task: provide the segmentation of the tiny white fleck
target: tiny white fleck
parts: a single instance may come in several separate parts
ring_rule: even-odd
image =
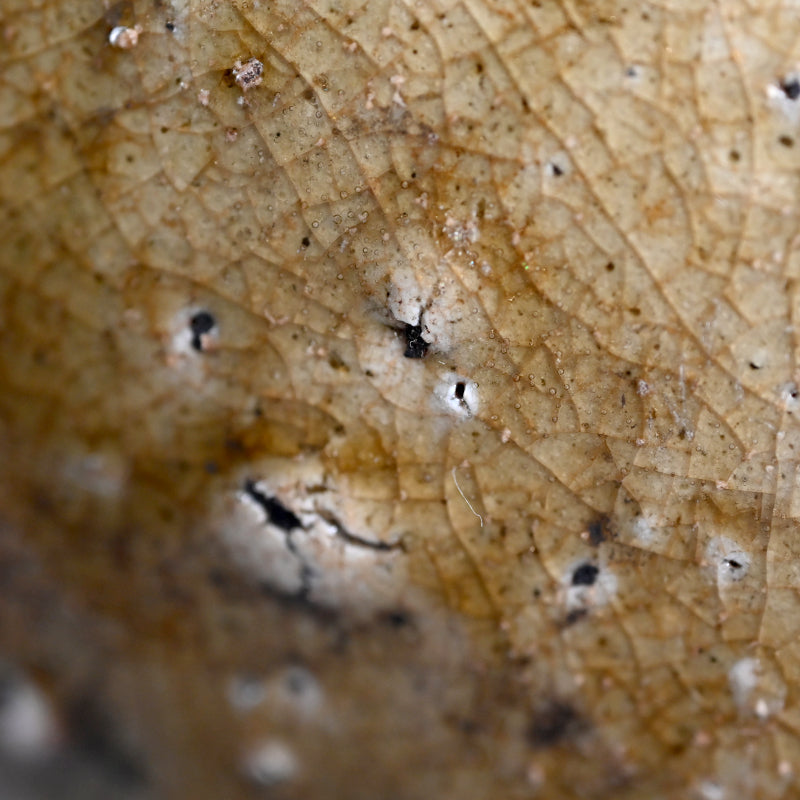
[[[109,34],[108,40],[111,45],[120,49],[132,49],[138,44],[138,40],[141,29],[138,25],[133,27],[117,26],[112,29]]]
[[[293,752],[282,742],[278,740],[266,740],[259,743],[246,754],[244,761],[244,772],[255,782],[263,786],[270,787],[289,780],[297,773],[298,767],[297,760]]]

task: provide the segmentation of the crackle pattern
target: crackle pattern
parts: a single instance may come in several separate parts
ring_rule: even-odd
[[[114,721],[115,781],[132,775],[156,796],[245,797],[265,786],[285,797],[461,796],[665,798],[792,797],[800,784],[799,424],[797,345],[800,70],[797,11],[791,3],[464,0],[460,2],[127,1],[0,0],[0,201],[2,560],[11,601],[0,613],[2,650],[38,675],[59,709],[86,695]]]

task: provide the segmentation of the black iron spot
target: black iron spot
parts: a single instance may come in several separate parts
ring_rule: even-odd
[[[563,175],[563,169],[559,165],[554,162],[551,163],[551,168],[554,176],[558,177]]]
[[[174,23],[168,21],[168,22],[165,23],[165,27],[167,31],[172,32],[174,32],[175,28],[175,27]]]
[[[549,747],[561,743],[569,736],[581,728],[581,720],[575,709],[568,703],[556,700],[550,702],[535,712],[527,730],[527,740],[535,747]]]
[[[203,345],[202,336],[210,332],[216,324],[215,318],[208,311],[199,311],[190,317],[190,329],[192,334],[191,345],[197,352],[203,352]]]
[[[269,522],[274,525],[286,531],[302,527],[301,522],[297,516],[283,505],[275,497],[270,497],[260,490],[253,481],[248,479],[245,483],[244,492],[263,509]]]
[[[147,782],[146,772],[138,754],[132,750],[126,739],[120,722],[111,712],[99,695],[94,694],[91,689],[68,704],[66,714],[68,726],[72,739],[83,754],[103,768],[112,778],[124,784],[143,785]]]
[[[385,612],[382,616],[383,621],[391,627],[397,629],[403,628],[411,624],[412,618],[406,611],[401,609]]]
[[[404,332],[406,340],[406,348],[403,355],[407,358],[417,359],[424,358],[427,353],[429,345],[422,337],[422,328],[420,324],[414,325],[406,324]]]
[[[593,564],[585,563],[576,568],[572,577],[572,585],[577,586],[581,585],[590,586],[594,584],[600,569]]]
[[[793,78],[788,80],[784,80],[780,83],[780,87],[788,99],[793,100],[797,100],[800,95],[800,80]]]
[[[595,520],[589,524],[588,529],[590,545],[596,547],[607,539],[605,530],[607,523],[606,519],[601,517],[601,518]]]
[[[456,383],[454,393],[457,400],[463,400],[466,386],[464,382],[460,381]]]
[[[310,237],[306,236],[302,238],[301,243],[304,248],[306,248],[310,246]]]
[[[739,562],[733,559],[725,559],[725,563],[733,570],[741,569],[743,565]]]
[[[566,616],[564,620],[564,627],[568,627],[574,624],[584,617],[588,615],[588,610],[584,608],[571,610]]]

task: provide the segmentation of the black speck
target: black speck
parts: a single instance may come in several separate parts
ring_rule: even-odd
[[[407,358],[417,359],[424,358],[427,353],[429,345],[422,337],[422,329],[421,325],[414,325],[406,324],[404,333],[407,345],[403,355]]]
[[[739,562],[733,559],[725,559],[725,563],[733,570],[741,569],[743,565]]]
[[[213,568],[208,571],[207,576],[209,582],[214,586],[218,588],[224,588],[228,583],[228,576],[221,570],[217,568]]]
[[[604,518],[600,518],[593,521],[588,525],[589,541],[590,545],[596,547],[606,540],[606,533],[605,528],[607,523]]]
[[[174,22],[168,21],[165,24],[165,26],[166,30],[170,32],[174,32],[175,28]]]
[[[788,80],[784,80],[780,83],[780,87],[788,99],[793,100],[797,100],[800,96],[800,80],[793,78]]]
[[[301,243],[304,248],[306,248],[310,246],[310,238],[307,236],[302,238]]]
[[[561,743],[570,735],[581,727],[579,715],[571,705],[562,701],[553,701],[535,712],[527,730],[527,739],[535,747],[548,747]]]
[[[247,480],[245,483],[244,492],[263,509],[269,522],[285,531],[289,531],[293,529],[302,527],[299,518],[292,512],[280,503],[276,498],[267,496],[264,492],[260,490],[252,480]]]
[[[571,610],[566,616],[564,622],[564,626],[567,627],[571,626],[584,617],[587,616],[588,612],[585,608]]]
[[[96,763],[116,782],[138,786],[146,784],[146,774],[137,754],[131,750],[117,718],[103,703],[99,697],[89,691],[68,704],[66,713],[67,723],[72,739],[77,745],[81,755]]]
[[[581,585],[590,586],[594,584],[600,569],[593,564],[585,563],[576,568],[572,577],[572,585],[577,586]]]
[[[206,311],[199,311],[190,317],[190,329],[192,334],[191,345],[197,352],[203,352],[203,343],[202,336],[210,332],[216,324],[213,315]]]
[[[463,400],[466,386],[464,382],[460,381],[456,383],[454,393],[457,400]]]
[[[399,629],[404,628],[411,624],[411,616],[406,611],[399,609],[400,610],[387,611],[382,617],[386,624],[395,629]]]
[[[760,368],[762,367],[754,362],[749,362],[749,367],[754,370],[762,369]]]
[[[557,163],[551,162],[551,168],[554,176],[558,177],[563,175],[563,170]]]

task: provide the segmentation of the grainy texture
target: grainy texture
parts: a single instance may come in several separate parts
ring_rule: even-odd
[[[799,380],[797,363],[800,19],[793,3],[464,0],[460,2],[347,2],[0,0],[0,580],[0,650],[50,698],[60,756],[37,740],[41,759],[67,758],[75,797],[84,779],[141,797],[420,798],[794,798],[800,761]],[[31,781],[28,791],[51,797],[45,779],[2,744],[0,780]]]

